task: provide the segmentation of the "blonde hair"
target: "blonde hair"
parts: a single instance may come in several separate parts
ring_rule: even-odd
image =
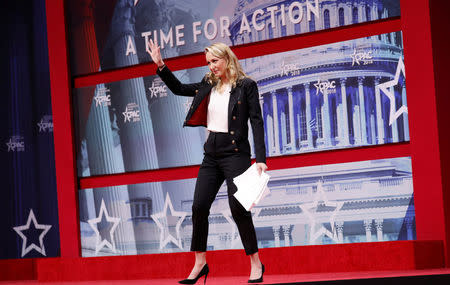
[[[218,42],[211,45],[205,48],[205,54],[209,52],[214,56],[220,58],[224,58],[227,63],[227,74],[231,84],[232,84],[232,87],[235,87],[237,82],[247,77],[248,77],[243,70],[236,56],[233,51],[229,47],[229,46],[223,43]],[[221,83],[222,85],[220,78],[216,77],[211,71],[206,74],[206,78],[208,82],[212,85],[216,85],[216,84],[220,87]]]

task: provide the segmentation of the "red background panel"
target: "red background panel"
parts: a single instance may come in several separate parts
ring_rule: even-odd
[[[435,88],[438,136],[439,140],[440,164],[443,205],[445,219],[446,239],[446,247],[447,267],[450,267],[450,247],[449,249],[450,241],[450,126],[450,91],[449,84],[450,54],[449,50],[450,44],[449,30],[450,24],[450,16],[449,18],[450,5],[449,1],[430,1],[430,11],[431,33],[433,52],[433,57]]]
[[[406,76],[406,85],[408,96],[408,101],[413,179],[416,216],[417,239],[422,240],[436,239],[445,241],[447,267],[449,263],[448,254],[448,236],[450,228],[446,227],[446,222],[450,217],[445,215],[443,204],[444,200],[441,174],[440,151],[447,146],[439,144],[438,119],[436,105],[437,94],[435,88],[433,57],[433,45],[440,45],[439,41],[432,42],[428,1],[401,1],[402,7],[401,13],[404,36]],[[432,27],[440,30],[444,33],[448,33],[447,27]]]
[[[58,203],[58,208],[60,232],[61,257],[70,257],[79,256],[81,251],[78,219],[77,186],[74,140],[73,119],[71,101],[71,82],[68,63],[68,57],[65,16],[64,11],[64,1],[60,0],[46,0],[46,7],[48,34],[49,63],[50,71],[50,81],[54,130],[58,130],[54,134],[55,156]]]

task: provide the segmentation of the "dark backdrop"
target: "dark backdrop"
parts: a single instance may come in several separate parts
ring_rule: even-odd
[[[43,236],[43,229],[35,228],[33,222],[28,230],[22,232],[27,237],[26,248],[33,244],[41,249],[40,238],[41,235],[46,256],[59,256],[59,235],[53,136],[53,125],[51,105],[45,7],[45,0],[15,0],[13,1],[1,1],[0,7],[2,35],[0,42],[0,86],[1,90],[0,103],[0,229],[0,258],[21,258],[23,240],[13,228],[26,224],[31,210],[34,214],[38,225],[51,225],[50,230]],[[22,257],[43,257],[44,255],[33,249]]]

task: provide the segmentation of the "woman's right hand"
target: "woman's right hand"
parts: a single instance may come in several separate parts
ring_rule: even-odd
[[[164,63],[161,56],[160,48],[157,44],[156,42],[155,44],[151,38],[148,43],[148,47],[149,47],[146,51],[148,52],[152,59],[155,64],[157,64],[158,67],[162,67],[164,64]]]

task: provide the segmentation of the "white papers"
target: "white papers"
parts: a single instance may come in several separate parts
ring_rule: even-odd
[[[237,187],[237,191],[234,195],[244,208],[248,211],[255,205],[267,195],[269,194],[269,189],[266,187],[270,177],[267,173],[263,172],[259,176],[256,166],[256,162],[251,166],[245,172],[238,176],[233,179],[233,181]]]

